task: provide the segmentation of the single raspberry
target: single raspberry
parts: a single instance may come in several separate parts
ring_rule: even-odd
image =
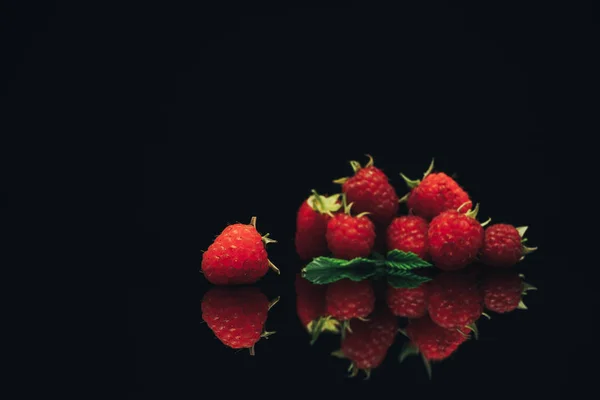
[[[328,251],[326,236],[327,224],[332,215],[331,213],[338,211],[341,206],[339,199],[340,195],[326,196],[319,195],[316,191],[313,190],[313,195],[303,202],[297,213],[296,223],[295,244],[296,252],[302,260],[309,260],[315,257],[327,255]]]
[[[342,341],[340,350],[333,353],[333,355],[341,358],[345,358],[351,361],[350,371],[352,376],[356,376],[359,370],[363,370],[369,378],[371,370],[381,365],[394,341],[398,330],[398,320],[385,308],[380,308],[367,321],[357,320],[352,322],[352,328]]]
[[[295,282],[296,296],[296,308],[297,314],[302,324],[312,336],[314,342],[321,333],[326,331],[335,333],[339,332],[339,322],[326,314],[326,305],[325,298],[327,285],[316,285],[303,278],[301,274],[297,274]]]
[[[471,326],[483,314],[483,294],[478,285],[475,275],[458,273],[443,272],[433,278],[431,282],[428,308],[428,312],[433,322],[442,327],[448,329],[458,329],[462,331],[466,326]]]
[[[481,261],[488,266],[501,267],[512,267],[526,255],[537,249],[523,246],[523,241],[522,237],[528,227],[521,227],[517,228],[508,224],[495,224],[488,226],[485,230],[483,246],[480,251]]]
[[[400,174],[411,191],[400,201],[406,201],[408,207],[414,214],[430,220],[446,210],[455,210],[465,203],[469,204],[464,208],[464,213],[471,208],[472,203],[466,191],[460,187],[456,181],[444,173],[432,173],[434,163],[433,159],[428,169],[424,175],[423,180],[410,180],[404,174]]]
[[[351,161],[350,163],[355,173],[352,177],[341,178],[334,181],[335,183],[342,184],[342,192],[346,194],[349,203],[354,203],[354,210],[359,213],[368,212],[371,219],[376,223],[386,225],[396,216],[399,206],[398,197],[394,188],[389,182],[388,178],[382,170],[374,166],[373,159],[370,155],[366,155],[369,159],[368,163],[363,167],[356,161]]]
[[[235,349],[248,348],[252,356],[254,352],[254,346],[262,337],[266,337],[276,332],[263,331],[269,310],[279,299],[278,297],[270,303],[266,296],[256,287],[212,287],[204,296],[201,304],[202,318],[220,341],[227,346]]]
[[[410,340],[410,345],[415,347],[407,350],[406,355],[416,351],[420,353],[427,361],[440,361],[446,359],[457,350],[460,345],[466,341],[470,332],[467,327],[462,333],[456,330],[446,329],[434,323],[428,315],[420,318],[410,320],[406,328],[406,334]]]
[[[387,250],[395,249],[407,252],[411,252],[417,254],[420,258],[425,259],[429,258],[427,241],[428,223],[425,219],[417,216],[401,216],[394,219],[388,227],[386,233]]]
[[[482,287],[484,298],[484,304],[486,309],[497,313],[505,313],[513,311],[517,309],[528,309],[522,301],[522,297],[529,290],[535,290],[536,288],[522,280],[522,275],[513,270],[493,270],[495,271],[486,270],[482,280]]]
[[[372,221],[362,214],[355,216],[350,215],[350,209],[353,204],[347,205],[345,196],[343,196],[344,213],[337,213],[328,221],[326,236],[328,247],[335,258],[350,260],[359,257],[366,257],[371,254],[375,240],[375,227]]]
[[[276,241],[268,238],[268,234],[262,237],[256,230],[256,217],[252,217],[250,224],[242,224],[238,223],[227,226],[203,254],[201,266],[202,271],[209,282],[219,285],[251,284],[257,281],[267,273],[269,267],[279,274],[279,271],[268,258],[265,245]]]
[[[443,270],[450,271],[464,268],[475,260],[483,244],[484,232],[483,226],[475,219],[478,209],[478,204],[474,210],[467,214],[463,214],[457,211],[452,210],[444,211],[433,219],[429,225],[428,236],[429,253],[435,266]]]
[[[386,296],[386,301],[389,308],[394,315],[402,317],[413,318],[418,318],[427,314],[429,288],[429,284],[426,282],[415,288],[393,288],[392,286],[388,286]]]
[[[348,279],[343,279],[332,283],[327,286],[326,295],[326,314],[340,321],[346,321],[352,318],[364,318],[373,312],[375,301],[375,294],[370,280],[356,281],[352,281]]]

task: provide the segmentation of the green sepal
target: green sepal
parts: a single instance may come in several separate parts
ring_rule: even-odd
[[[331,356],[342,359],[347,359],[347,358],[341,349],[339,349],[337,350],[332,352],[331,355]]]
[[[523,310],[527,310],[528,308],[522,300],[518,303],[517,309]]]
[[[314,189],[311,191],[312,195],[307,200],[312,209],[322,214],[331,214],[336,212],[340,209],[342,205],[338,201],[342,195],[340,193],[329,196],[325,196],[321,195]]]
[[[477,340],[479,337],[479,331],[477,325],[474,323],[472,323],[466,326],[466,327],[470,329],[473,333],[474,338]],[[469,336],[468,333],[467,336]]]
[[[316,342],[320,335],[324,332],[328,332],[339,333],[339,321],[335,320],[330,316],[324,316],[326,317],[321,317],[311,322],[307,328],[311,336],[310,344],[312,345]]]
[[[523,238],[528,228],[528,226],[520,226],[522,227],[517,227],[516,229],[518,232],[521,238]]]
[[[420,353],[417,347],[411,342],[407,342],[403,347],[399,355],[398,359],[399,363],[402,363],[407,357],[420,354]]]
[[[406,184],[408,188],[412,190],[413,189],[418,186],[421,182],[421,180],[412,180],[402,173],[400,173],[401,178],[402,177]]]
[[[532,253],[538,249],[537,247],[532,247],[522,246],[522,249],[523,255],[527,255]]]
[[[537,287],[534,286],[526,282],[523,282],[523,294],[530,290],[537,290]]]
[[[425,368],[429,379],[430,381],[432,378],[432,369],[430,361],[423,355],[421,353],[421,357]]]
[[[479,203],[477,203],[474,208],[466,212],[465,215],[474,219],[476,219],[479,211],[480,206]],[[457,211],[460,212],[461,212],[461,210],[466,204],[471,203],[473,202],[469,201],[462,204],[462,205],[458,207]]]

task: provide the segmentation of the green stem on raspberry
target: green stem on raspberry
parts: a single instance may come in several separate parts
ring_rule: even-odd
[[[476,219],[479,211],[480,206],[479,203],[477,203],[474,208],[465,213],[465,215],[474,219]],[[471,201],[470,201],[463,203],[457,210],[458,212],[467,204],[471,203]]]
[[[346,359],[347,358],[341,349],[339,349],[331,353],[331,356],[342,359]]]
[[[254,344],[253,346],[249,348],[249,352],[251,356],[255,356],[255,351]]]
[[[365,155],[369,160],[365,166],[365,168],[368,167],[372,167],[374,165],[374,161],[373,157],[369,154],[365,154]]]
[[[350,178],[348,177],[341,177],[343,178],[339,178],[335,180],[333,180],[333,183],[339,184],[343,184]]]
[[[421,180],[412,180],[407,177],[402,173],[400,173],[401,178],[402,177],[406,184],[408,188],[412,190],[413,189],[418,186],[421,182]]]
[[[425,178],[433,171],[434,167],[434,158],[432,158],[432,160],[428,168],[424,174],[423,176],[423,180]]]
[[[406,194],[397,201],[400,203],[406,203],[409,197],[410,193],[410,192]]]
[[[255,216],[251,217],[250,224],[248,225],[254,226],[252,227],[256,228],[256,224],[257,218],[258,217]]]
[[[354,363],[351,363],[348,369],[348,372],[351,374],[348,376],[353,377],[357,376],[359,370],[358,369]]]
[[[349,162],[352,168],[355,173],[359,171],[362,168],[359,162],[353,160]]]
[[[408,357],[410,356],[419,354],[419,351],[417,347],[411,342],[407,342],[403,347],[399,355],[398,361],[401,363]]]
[[[523,310],[527,310],[528,309],[527,307],[522,300],[518,303],[517,309]]]
[[[356,218],[358,218],[368,215],[373,214],[369,212],[361,212],[363,213],[358,213],[360,214],[356,215]]]
[[[326,207],[325,206],[323,202],[321,197],[315,189],[312,189],[311,191],[313,195],[314,201],[315,203],[316,201],[316,207],[319,211],[321,210],[325,210]]]
[[[527,255],[532,253],[538,249],[537,247],[532,247],[522,246],[523,251],[523,255]]]
[[[538,289],[534,286],[526,282],[524,282],[523,285],[523,293],[524,293],[530,290],[536,290]]]
[[[364,380],[369,380],[371,375],[371,368],[366,368],[368,369],[364,369],[363,372],[365,373],[365,377]]]
[[[432,378],[432,370],[430,361],[422,354],[421,355],[428,377],[430,381]]]
[[[491,218],[490,216],[488,219],[489,220],[484,221],[486,222],[481,223],[481,226],[484,227],[490,223],[492,219]]]
[[[280,270],[269,260],[268,259],[268,264],[269,268],[270,268],[276,273],[279,275],[280,275]]]
[[[262,240],[265,245],[272,243],[277,243],[277,241],[273,239],[269,238],[270,233],[268,233],[263,236],[262,235]]]
[[[479,338],[479,333],[477,325],[474,323],[467,325],[467,328],[471,329],[471,330],[473,333],[476,340]]]
[[[526,231],[527,231],[528,227],[529,226],[520,226],[522,227],[517,227],[516,229],[518,232],[521,238],[523,238]]]
[[[276,333],[276,331],[265,331],[261,334],[261,338],[267,338],[272,335]]]
[[[280,296],[278,296],[270,302],[268,306],[268,311],[272,309],[271,308],[279,302],[280,298]]]

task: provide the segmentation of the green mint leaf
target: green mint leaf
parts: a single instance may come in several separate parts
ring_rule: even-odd
[[[377,268],[382,262],[365,258],[357,258],[350,260],[345,260],[327,257],[317,257],[302,269],[302,276],[311,282],[317,284],[328,284],[343,279],[349,279],[353,281],[360,281],[371,277],[375,275]]]
[[[394,249],[387,253],[386,262],[386,266],[407,271],[413,269],[426,267],[430,267],[433,265],[428,262],[420,258],[415,254],[411,252],[405,252],[398,250]]]
[[[395,288],[415,288],[426,282],[430,281],[431,279],[427,277],[417,275],[407,271],[399,270],[388,270],[387,280],[390,285]]]

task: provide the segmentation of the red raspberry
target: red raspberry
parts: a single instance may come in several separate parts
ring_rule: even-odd
[[[522,296],[525,295],[527,290],[534,290],[535,288],[522,280],[521,275],[515,271],[507,270],[498,270],[492,271],[486,270],[482,282],[482,286],[484,297],[484,302],[485,308],[491,311],[499,313],[505,313],[513,311],[518,308],[523,309],[527,308],[522,300]]]
[[[415,288],[393,288],[392,286],[388,286],[386,296],[387,304],[393,314],[397,316],[411,318],[418,318],[427,314],[428,300],[428,283],[425,283]]]
[[[250,353],[254,355],[254,346],[260,339],[274,333],[264,331],[264,326],[267,319],[268,310],[276,303],[278,299],[270,303],[265,295],[256,287],[212,287],[204,296],[201,304],[202,318],[220,341],[227,346],[235,349],[246,348],[250,349]]]
[[[328,285],[326,292],[326,313],[336,319],[342,321],[350,320],[352,318],[364,318],[373,312],[375,301],[375,294],[371,282],[368,280],[359,281],[355,282],[348,279],[342,279]]]
[[[463,328],[475,322],[483,314],[483,295],[473,274],[466,274],[445,272],[436,276],[430,283],[430,292],[428,310],[430,316],[433,322],[442,327],[448,329],[458,329],[463,330]]]
[[[342,341],[340,350],[337,355],[348,359],[352,362],[351,369],[351,375],[355,376],[359,370],[363,370],[369,377],[371,369],[378,367],[385,359],[387,352],[394,342],[398,329],[398,323],[396,318],[387,309],[383,308],[376,311],[368,321],[354,320],[352,322],[351,330]]]
[[[328,249],[326,237],[327,223],[331,217],[331,213],[338,211],[340,207],[339,199],[339,195],[335,195],[327,197],[318,194],[315,190],[312,195],[303,202],[297,213],[296,224],[295,245],[297,253],[302,260],[309,260],[315,257],[327,255]]]
[[[444,173],[430,173],[433,169],[433,160],[422,181],[418,180],[411,180],[402,174],[401,175],[411,190],[406,199],[408,208],[415,214],[424,218],[430,220],[446,210],[455,210],[466,203],[463,213],[467,211],[472,207],[472,203],[467,193],[460,187],[456,181]]]
[[[352,177],[339,179],[333,182],[342,184],[342,190],[346,195],[349,203],[354,203],[354,210],[359,213],[368,212],[371,219],[376,223],[386,225],[396,216],[399,206],[398,197],[393,186],[389,182],[388,178],[383,171],[373,165],[373,158],[368,155],[370,161],[363,167],[356,161],[351,161],[350,163],[355,173]]]
[[[483,244],[484,230],[480,223],[473,216],[463,214],[452,210],[443,212],[434,218],[429,225],[428,235],[429,253],[434,264],[439,268],[446,271],[457,270],[463,268],[475,260]],[[478,207],[475,208],[472,215],[476,214]]]
[[[349,260],[359,257],[368,257],[372,251],[375,240],[375,228],[373,223],[369,218],[360,215],[354,216],[347,214],[338,213],[328,221],[326,236],[328,247],[334,257]]]
[[[522,235],[516,227],[506,224],[495,224],[488,226],[485,230],[483,246],[480,251],[481,257],[481,261],[488,266],[501,267],[511,267],[521,260],[525,253],[524,249],[528,253],[536,249],[534,248],[527,248],[522,245]],[[521,227],[522,232],[523,234],[527,227]]]
[[[327,318],[325,296],[326,294],[327,285],[318,285],[310,283],[307,279],[302,278],[301,274],[297,274],[295,282],[296,296],[296,308],[297,314],[302,324],[307,330],[310,333],[317,337],[322,331],[339,332],[339,322],[331,318]],[[319,332],[312,331],[318,326]],[[318,321],[322,318],[326,318],[324,321]]]
[[[257,231],[255,225],[257,217],[253,217],[249,225],[237,223],[227,226],[203,254],[201,266],[202,271],[209,282],[219,285],[251,284],[257,281],[265,275],[270,267],[279,274],[279,270],[270,262],[265,248],[265,244],[276,241],[268,238],[268,234],[262,237]]]
[[[457,350],[459,346],[467,340],[470,330],[467,328],[463,331],[464,335],[458,331],[443,328],[433,322],[429,316],[425,316],[417,319],[410,320],[406,329],[406,333],[410,340],[412,345],[423,355],[426,360],[433,361],[440,361],[446,359]]]
[[[406,252],[411,252],[417,254],[421,259],[429,259],[427,242],[428,222],[424,219],[417,216],[402,216],[394,219],[387,229],[386,235],[387,247],[388,250],[396,249]]]

